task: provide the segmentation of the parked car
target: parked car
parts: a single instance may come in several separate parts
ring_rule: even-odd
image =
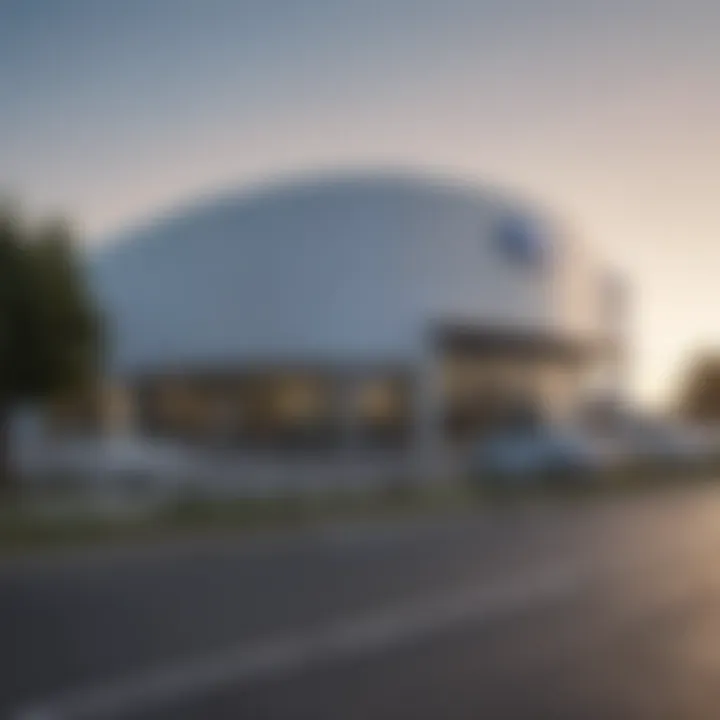
[[[96,490],[130,488],[152,491],[165,491],[178,489],[185,481],[192,469],[186,453],[180,448],[170,444],[127,437],[86,437],[46,442],[25,446],[20,459],[25,470],[31,477],[50,478],[56,485],[58,476],[65,478],[65,482],[80,488]]]
[[[495,433],[479,441],[472,450],[470,460],[470,471],[474,478],[498,478],[519,481],[531,481],[541,476],[585,478],[606,467],[612,458],[599,445],[577,431],[546,427],[539,427],[520,430],[508,430]]]
[[[657,424],[647,424],[633,428],[625,433],[624,440],[627,455],[630,460],[640,463],[660,464],[684,468],[708,461],[717,453],[717,445],[707,434],[692,428],[659,423]]]

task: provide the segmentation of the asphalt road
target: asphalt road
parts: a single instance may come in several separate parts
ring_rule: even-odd
[[[696,488],[651,496],[528,507],[508,507],[476,514],[394,524],[350,525],[269,537],[211,539],[127,550],[90,552],[0,562],[0,719],[78,720],[82,718],[201,719],[509,718],[710,719],[720,718],[720,488]]]

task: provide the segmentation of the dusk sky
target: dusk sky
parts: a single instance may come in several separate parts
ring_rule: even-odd
[[[0,0],[0,188],[22,200],[33,213],[60,210],[76,220],[87,243],[96,243],[125,226],[187,198],[233,186],[242,187],[275,176],[337,166],[418,167],[459,174],[513,189],[559,213],[580,236],[628,273],[634,292],[633,334],[634,390],[641,399],[662,400],[672,389],[682,360],[697,347],[720,346],[720,2],[707,0]]]

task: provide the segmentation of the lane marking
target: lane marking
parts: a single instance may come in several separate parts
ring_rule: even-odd
[[[633,574],[637,571],[664,573],[689,557],[707,557],[708,561],[717,556],[717,526],[696,521],[692,534],[673,536],[667,547],[660,543],[651,544],[658,557],[648,563],[647,544],[628,543],[627,551],[608,564],[592,554],[582,553],[573,559],[529,572],[525,571],[506,582],[489,587],[486,583],[475,583],[463,589],[431,598],[397,604],[365,616],[336,621],[311,630],[257,643],[241,643],[211,655],[154,666],[127,676],[68,692],[30,705],[10,714],[9,720],[85,720],[117,717],[169,706],[228,685],[246,683],[284,672],[301,670],[315,663],[388,648],[472,621],[478,623],[490,621],[498,615],[523,612],[542,604],[569,598],[575,591],[588,589],[599,575]]]
[[[241,643],[221,653],[155,667],[119,679],[70,692],[18,710],[10,715],[11,720],[87,720],[130,715],[180,703],[184,700],[231,684],[246,683],[290,671],[299,671],[319,662],[370,652],[377,652],[472,621],[486,621],[500,614],[521,612],[543,603],[558,600],[583,586],[585,577],[582,569],[564,563],[491,587],[481,584],[432,598],[390,606],[364,617],[334,621],[314,629],[252,644]]]

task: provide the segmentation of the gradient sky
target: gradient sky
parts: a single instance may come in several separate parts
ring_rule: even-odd
[[[720,5],[713,0],[0,0],[0,185],[37,212],[60,209],[75,219],[90,243],[170,204],[232,184],[240,186],[280,174],[341,165],[424,167],[460,173],[516,189],[560,213],[579,234],[627,272],[634,287],[633,346],[635,392],[651,402],[669,396],[683,360],[698,347],[720,346]]]

